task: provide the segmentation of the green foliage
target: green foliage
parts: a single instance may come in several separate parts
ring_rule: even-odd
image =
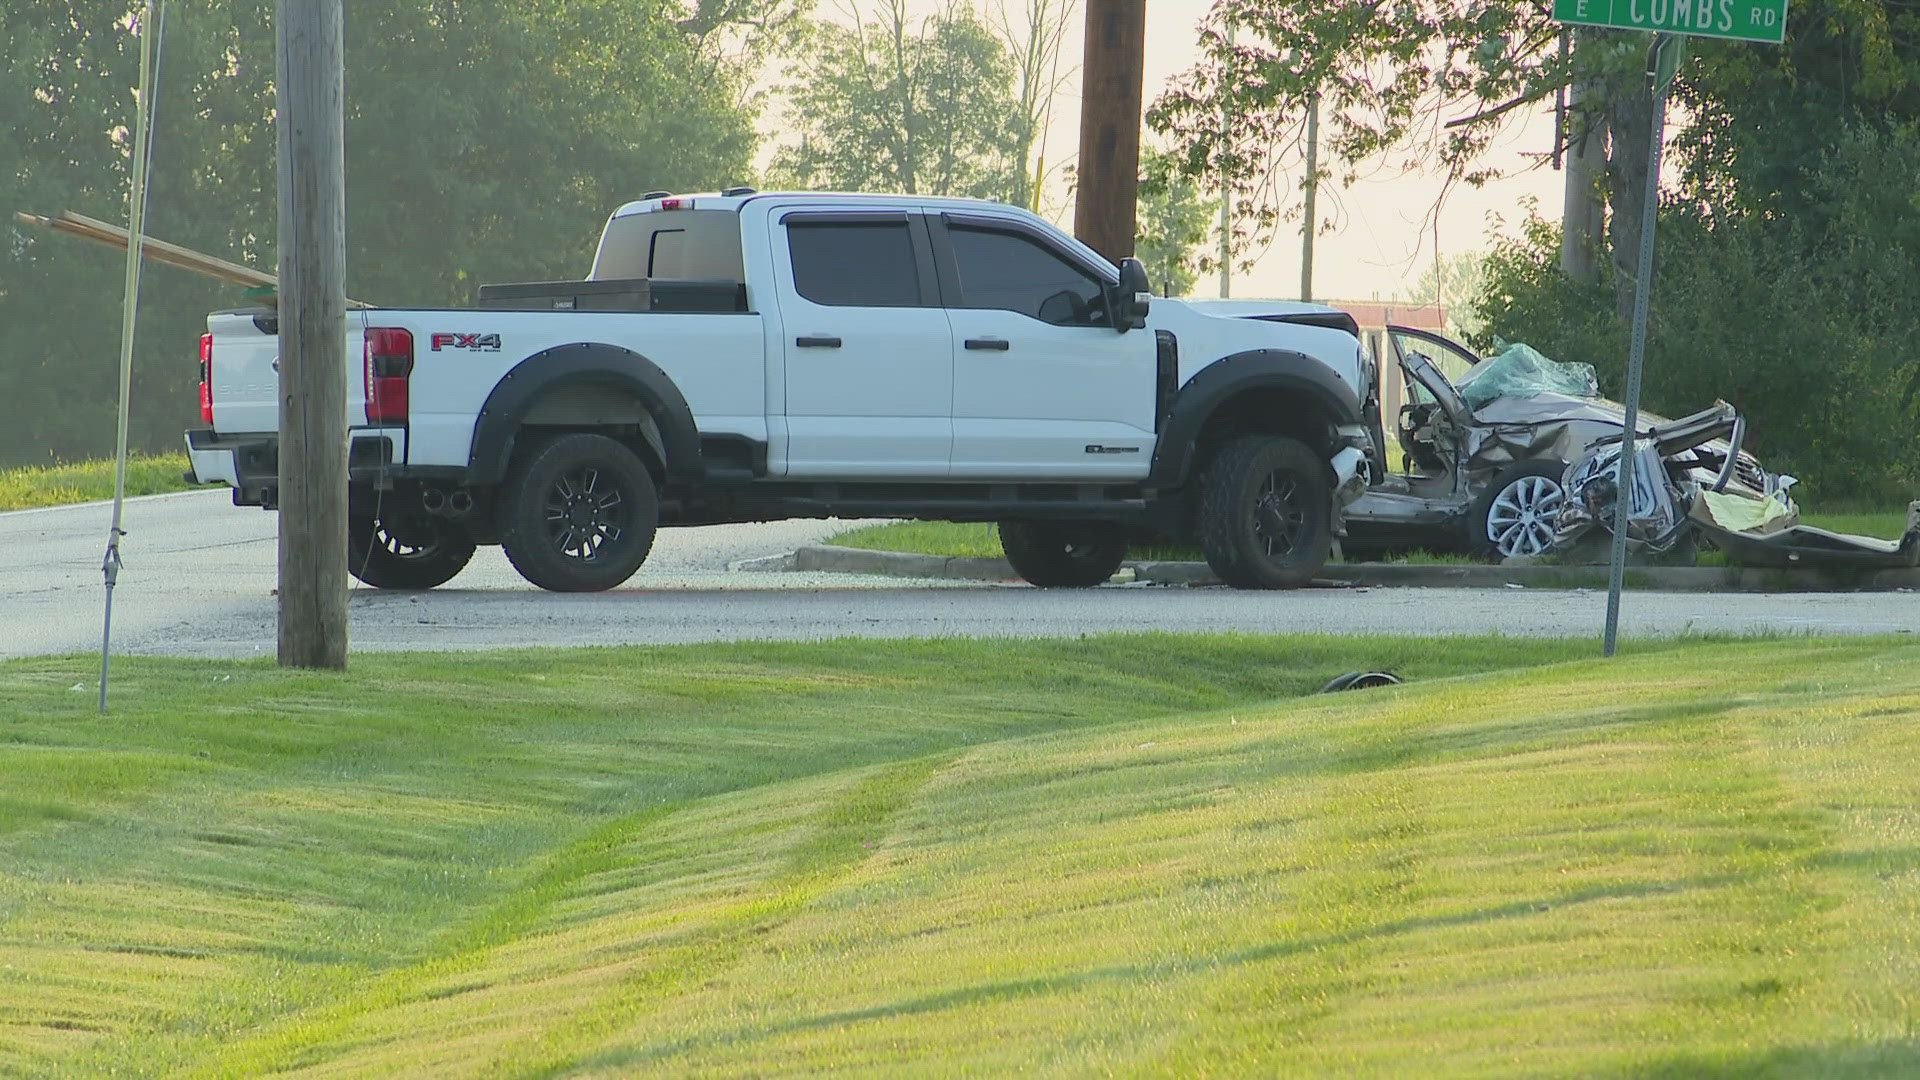
[[[781,184],[801,188],[964,196],[1015,201],[1028,190],[1022,138],[1032,139],[1031,122],[1016,100],[1016,70],[1008,48],[966,3],[952,1],[914,25],[903,0],[891,0],[876,18],[849,26],[817,21],[801,61],[791,70],[792,133],[774,157],[773,170]]]
[[[1177,159],[1171,154],[1149,148],[1142,153],[1137,216],[1139,233],[1135,253],[1147,269],[1149,281],[1165,295],[1184,296],[1190,292],[1198,274],[1200,247],[1212,237],[1218,213],[1218,200],[1202,198],[1198,182],[1181,171]]]
[[[0,1073],[37,1076],[326,1074],[380,1076],[1111,1074],[1154,1076],[1898,1076],[1916,1071],[1906,969],[1916,899],[1920,652],[1910,640],[1637,643],[1605,662],[1591,640],[1127,635],[1076,640],[754,643],[675,648],[359,657],[349,673],[292,672],[263,664],[126,658],[116,664],[116,715],[103,720],[71,686],[97,673],[85,657],[0,664],[0,971]],[[1385,667],[1410,680],[1398,688],[1307,697],[1333,673]]]
[[[1309,100],[1318,95],[1322,112],[1320,180],[1351,181],[1365,164],[1405,152],[1407,166],[1440,168],[1472,184],[1497,174],[1481,158],[1520,104],[1546,99],[1576,71],[1589,72],[1628,63],[1618,50],[1595,47],[1564,63],[1552,47],[1556,30],[1546,6],[1529,4],[1400,3],[1384,14],[1378,2],[1300,3],[1291,0],[1215,0],[1200,29],[1201,61],[1174,79],[1147,112],[1148,124],[1174,141],[1186,172],[1232,189],[1237,218],[1235,254],[1257,249],[1280,222],[1298,220],[1300,188],[1281,184],[1302,175]],[[1465,112],[1473,121],[1443,128],[1440,121]]]
[[[1414,288],[1413,301],[1438,303],[1444,307],[1450,329],[1460,337],[1473,338],[1483,332],[1484,322],[1474,305],[1481,291],[1486,253],[1467,251],[1444,256],[1437,262],[1426,265]]]
[[[669,0],[436,3],[350,6],[346,19],[347,294],[380,304],[450,306],[470,301],[479,282],[583,276],[607,212],[648,188],[708,188],[747,178],[754,142],[742,68],[719,49],[725,28],[742,19],[779,21],[792,7],[770,0],[702,0],[690,14]],[[277,270],[273,3],[263,0],[165,4],[148,225],[150,235],[271,272]],[[138,55],[122,3],[21,0],[0,8],[0,116],[0,210],[75,211],[108,221],[125,221],[132,98]],[[83,241],[11,224],[0,226],[0,317],[0,463],[111,454],[123,256]],[[245,305],[233,288],[148,263],[143,280],[130,439],[136,448],[173,447],[196,416],[194,344],[209,309]]]

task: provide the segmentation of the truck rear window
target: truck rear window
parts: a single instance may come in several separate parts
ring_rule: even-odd
[[[589,280],[609,280],[649,278],[745,280],[738,213],[730,210],[672,210],[631,214],[611,219],[604,230]]]

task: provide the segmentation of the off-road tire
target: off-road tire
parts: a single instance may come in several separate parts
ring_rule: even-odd
[[[349,573],[364,584],[380,589],[423,590],[439,586],[457,575],[474,555],[476,544],[466,530],[453,521],[423,513],[400,515],[349,514],[347,544]]]
[[[1010,564],[1027,582],[1042,588],[1088,588],[1105,582],[1118,570],[1127,553],[1127,539],[1114,527],[1098,523],[1008,521],[999,524],[1000,543]]]
[[[1466,551],[1472,557],[1496,563],[1506,557],[1544,554],[1551,546],[1553,534],[1557,531],[1558,510],[1565,497],[1564,478],[1566,464],[1553,459],[1534,459],[1516,463],[1499,474],[1471,505],[1466,520]],[[1540,508],[1546,510],[1554,520],[1532,517]],[[1522,543],[1515,530],[1529,534],[1529,541]],[[1505,543],[1498,536],[1513,534],[1513,538]],[[1498,514],[1499,522],[1490,521],[1491,516]]]
[[[1201,473],[1195,530],[1210,567],[1225,584],[1242,589],[1284,589],[1305,586],[1319,573],[1329,556],[1332,533],[1332,509],[1329,471],[1325,462],[1303,443],[1288,437],[1244,436],[1223,445]]]
[[[638,570],[650,551],[658,523],[659,505],[656,487],[645,465],[629,447],[603,435],[574,432],[535,443],[518,455],[502,490],[498,508],[499,538],[510,562],[527,581],[549,591],[572,592],[604,591],[622,584]]]

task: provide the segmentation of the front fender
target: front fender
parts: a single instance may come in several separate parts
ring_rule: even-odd
[[[1299,403],[1299,407],[1324,419],[1329,429],[1361,423],[1362,409],[1359,391],[1321,361],[1291,350],[1257,349],[1234,354],[1202,368],[1176,395],[1157,446],[1148,481],[1165,487],[1184,483],[1196,465],[1197,449],[1202,434],[1221,408],[1244,394],[1278,392]]]

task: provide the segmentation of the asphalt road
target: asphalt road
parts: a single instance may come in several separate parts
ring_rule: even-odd
[[[621,590],[585,595],[546,594],[520,580],[497,548],[485,548],[449,585],[424,593],[393,593],[357,587],[350,598],[350,636],[354,650],[429,650],[850,637],[1067,636],[1120,630],[1551,635],[1599,635],[1606,603],[1603,592],[1502,589],[1356,589],[1266,593],[1132,586],[1048,592],[1020,585],[728,570],[730,564],[819,541],[847,527],[846,522],[794,522],[662,531],[647,566]],[[114,602],[115,653],[220,657],[272,654],[276,645],[276,514],[231,507],[223,489],[129,500],[125,516],[124,563]],[[94,652],[100,647],[104,592],[101,570],[110,507],[90,505],[0,514],[0,657]],[[1707,633],[1859,634],[1920,631],[1920,597],[1913,594],[1629,594],[1623,604],[1622,633],[1631,636]]]

